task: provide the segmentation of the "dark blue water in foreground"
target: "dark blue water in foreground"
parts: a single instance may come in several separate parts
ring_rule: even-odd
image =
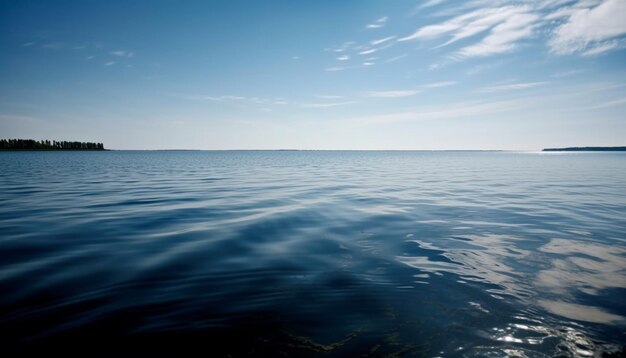
[[[590,356],[621,348],[626,341],[626,153],[373,152],[284,152],[0,152],[0,342],[3,350],[19,354],[60,351],[66,355],[155,356],[228,356],[501,357]]]

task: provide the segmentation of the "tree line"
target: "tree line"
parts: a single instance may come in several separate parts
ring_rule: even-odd
[[[105,150],[103,143],[70,141],[42,140],[38,141],[30,139],[0,139],[0,150]]]

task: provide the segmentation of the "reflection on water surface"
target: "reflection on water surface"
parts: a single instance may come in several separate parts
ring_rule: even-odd
[[[626,331],[626,181],[626,155],[619,153],[571,153],[563,156],[528,153],[450,152],[134,152],[70,153],[0,153],[0,290],[0,337],[6,348],[16,351],[63,349],[68,355],[78,355],[82,347],[103,347],[101,352],[170,355],[199,351],[221,356],[513,356],[517,357],[590,356],[620,348]]]

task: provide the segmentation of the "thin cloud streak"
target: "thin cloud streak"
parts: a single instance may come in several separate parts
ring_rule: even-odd
[[[346,102],[325,103],[322,103],[303,104],[302,107],[309,108],[327,108],[341,106],[357,103],[354,101],[348,101]]]
[[[370,41],[370,44],[374,46],[390,41],[396,38],[396,36],[390,36],[388,37],[387,37],[375,40]]]
[[[568,71],[563,71],[552,74],[550,77],[555,78],[559,78],[568,77],[585,72],[581,70],[570,70]]]
[[[367,96],[371,97],[384,98],[390,98],[407,97],[416,95],[420,93],[422,91],[414,90],[398,90],[394,91],[372,91],[367,93]]]
[[[384,63],[391,63],[397,61],[406,57],[408,57],[408,54],[402,54],[404,55],[399,55],[388,59],[384,61],[382,62]]]
[[[427,1],[418,7],[421,9],[432,7],[440,4],[444,2],[446,0],[429,0]]]
[[[122,50],[118,50],[116,51],[112,51],[111,54],[120,57],[126,57],[130,58],[134,57],[134,52],[130,51]]]
[[[500,92],[507,91],[520,90],[529,89],[537,87],[546,85],[552,82],[547,81],[542,81],[540,82],[516,83],[507,84],[503,85],[500,85],[485,87],[478,89],[477,92],[482,93]]]
[[[366,50],[359,52],[359,55],[367,55],[375,52],[379,50],[377,49],[370,49]]]
[[[184,95],[182,96],[177,96],[189,100],[203,101],[226,102],[245,102],[259,104],[266,104],[285,105],[289,103],[281,98],[272,98],[250,97],[231,95],[212,96],[206,95]]]
[[[436,82],[428,84],[421,86],[424,88],[440,88],[452,86],[458,84],[458,82],[456,81],[443,81],[439,82]]]
[[[387,15],[378,19],[373,23],[366,26],[367,29],[375,29],[383,27],[388,19]]]
[[[617,106],[624,105],[626,104],[626,97],[625,97],[613,100],[598,104],[598,105],[591,106],[579,108],[576,110],[595,110],[608,108]]]
[[[522,105],[519,101],[498,101],[494,102],[468,102],[452,104],[449,108],[419,111],[411,111],[349,118],[345,120],[350,123],[357,124],[388,124],[407,121],[416,122],[434,120],[439,120],[457,118],[470,118],[475,117],[512,110],[518,108]]]

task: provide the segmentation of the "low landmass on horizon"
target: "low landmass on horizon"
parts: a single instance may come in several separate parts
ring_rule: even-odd
[[[71,141],[42,140],[40,141],[29,139],[0,139],[0,150],[105,150],[103,143]]]
[[[61,150],[105,150],[103,143],[72,141],[41,140],[39,141],[30,139],[0,139],[0,150],[32,150],[36,151]],[[573,147],[551,148],[545,148],[541,150],[544,152],[569,151],[626,151],[626,146],[599,147]],[[298,149],[279,149],[276,151],[298,151]],[[188,150],[186,149],[176,149],[179,150]]]
[[[547,148],[543,149],[544,152],[559,151],[626,151],[626,146],[618,146],[616,147],[575,147],[553,148]]]

